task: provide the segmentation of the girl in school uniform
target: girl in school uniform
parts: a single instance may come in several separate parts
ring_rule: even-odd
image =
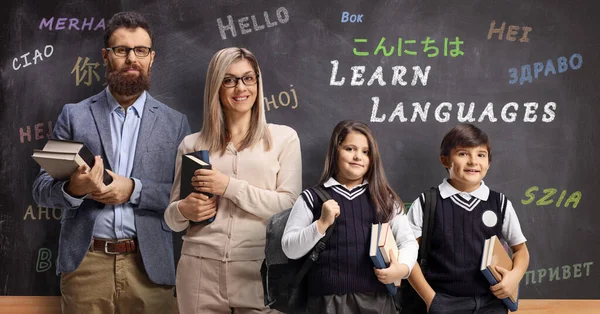
[[[290,214],[282,239],[283,252],[291,259],[299,259],[309,252],[325,234],[327,229],[335,223],[333,232],[318,260],[312,266],[307,274],[309,299],[308,304],[309,313],[396,313],[393,297],[388,294],[385,285],[408,277],[417,257],[418,245],[408,223],[402,202],[387,182],[376,141],[367,125],[356,121],[346,120],[339,123],[333,130],[323,172],[319,182],[332,195],[332,200],[321,203],[317,195],[310,189],[305,190],[295,203]],[[389,267],[385,269],[375,269],[368,253],[372,224],[389,221],[399,249],[399,259],[393,257]]]

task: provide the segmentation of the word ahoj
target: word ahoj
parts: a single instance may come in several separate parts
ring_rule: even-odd
[[[278,109],[281,107],[285,107],[289,106],[292,102],[292,98],[290,94],[293,96],[294,104],[289,108],[294,109],[298,107],[298,102],[295,88],[291,88],[289,93],[285,91],[280,92],[277,99],[278,99],[279,107],[275,98],[275,95],[271,95],[271,100],[269,101],[268,97],[264,97],[264,102],[268,112],[271,110],[271,105],[274,109]],[[294,86],[289,86],[292,87]]]
[[[46,45],[43,50],[43,54],[37,49],[35,50],[32,64],[28,59],[30,52],[28,52],[20,56],[24,63],[24,64],[19,63],[19,58],[15,57],[13,60],[12,65],[14,70],[18,70],[22,67],[24,68],[33,65],[37,64],[38,61],[42,61],[45,59],[42,57],[49,58],[53,53],[53,45]]]
[[[263,11],[264,24],[260,24],[256,15],[246,16],[236,20],[242,35],[250,33],[253,31],[259,31],[267,28],[271,28],[277,26],[279,21],[280,24],[286,24],[289,20],[289,11],[284,7],[279,7],[276,11],[277,22],[272,19],[267,11]],[[232,16],[228,14],[227,19],[228,22],[225,26],[221,18],[217,18],[217,23],[221,37],[224,41],[227,38],[226,31],[230,31],[232,37],[237,37],[236,24]],[[250,19],[252,22],[252,28],[250,24]]]

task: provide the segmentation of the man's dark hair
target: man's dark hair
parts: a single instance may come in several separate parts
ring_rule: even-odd
[[[488,159],[490,163],[492,159],[491,143],[486,133],[472,124],[459,124],[449,131],[444,137],[440,146],[440,156],[449,156],[453,148],[462,147],[469,148],[481,146],[486,146],[488,153]]]
[[[153,35],[149,25],[145,18],[140,14],[136,12],[128,11],[130,12],[120,12],[115,14],[108,22],[105,30],[104,37],[104,48],[108,47],[110,38],[113,33],[118,29],[123,27],[129,29],[141,28],[145,30],[149,35],[152,42],[153,42]]]

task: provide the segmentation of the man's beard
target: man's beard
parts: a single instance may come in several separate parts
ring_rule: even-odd
[[[114,69],[109,61],[106,70],[106,80],[111,92],[114,93],[126,96],[132,96],[141,94],[144,91],[149,89],[150,85],[150,69],[147,73],[141,66],[134,64],[124,66],[124,70]],[[139,76],[135,77],[126,73],[126,69],[130,68],[133,68],[139,72]]]

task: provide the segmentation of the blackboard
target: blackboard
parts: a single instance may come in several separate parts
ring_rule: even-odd
[[[156,57],[150,94],[188,115],[193,131],[201,128],[203,88],[208,61],[218,49],[230,46],[247,47],[257,55],[263,72],[268,122],[291,125],[301,137],[304,187],[313,185],[320,175],[329,136],[335,124],[342,119],[357,119],[368,123],[378,139],[388,179],[401,198],[408,204],[425,188],[439,183],[446,173],[438,161],[439,145],[444,133],[459,122],[471,119],[491,136],[493,148],[493,161],[485,182],[494,189],[505,193],[515,206],[531,252],[530,267],[520,286],[522,298],[600,298],[598,265],[600,254],[598,165],[600,83],[595,73],[600,66],[598,32],[599,3],[592,1],[463,1],[459,0],[351,1],[154,1],[56,1],[10,0],[2,2],[2,27],[0,31],[1,94],[0,123],[1,136],[0,215],[0,294],[5,295],[59,295],[59,278],[54,274],[61,209],[39,208],[32,199],[31,186],[39,168],[30,157],[32,150],[43,146],[64,103],[80,101],[104,89],[104,69],[100,53],[105,22],[117,11],[136,10],[146,15],[154,28]]]

